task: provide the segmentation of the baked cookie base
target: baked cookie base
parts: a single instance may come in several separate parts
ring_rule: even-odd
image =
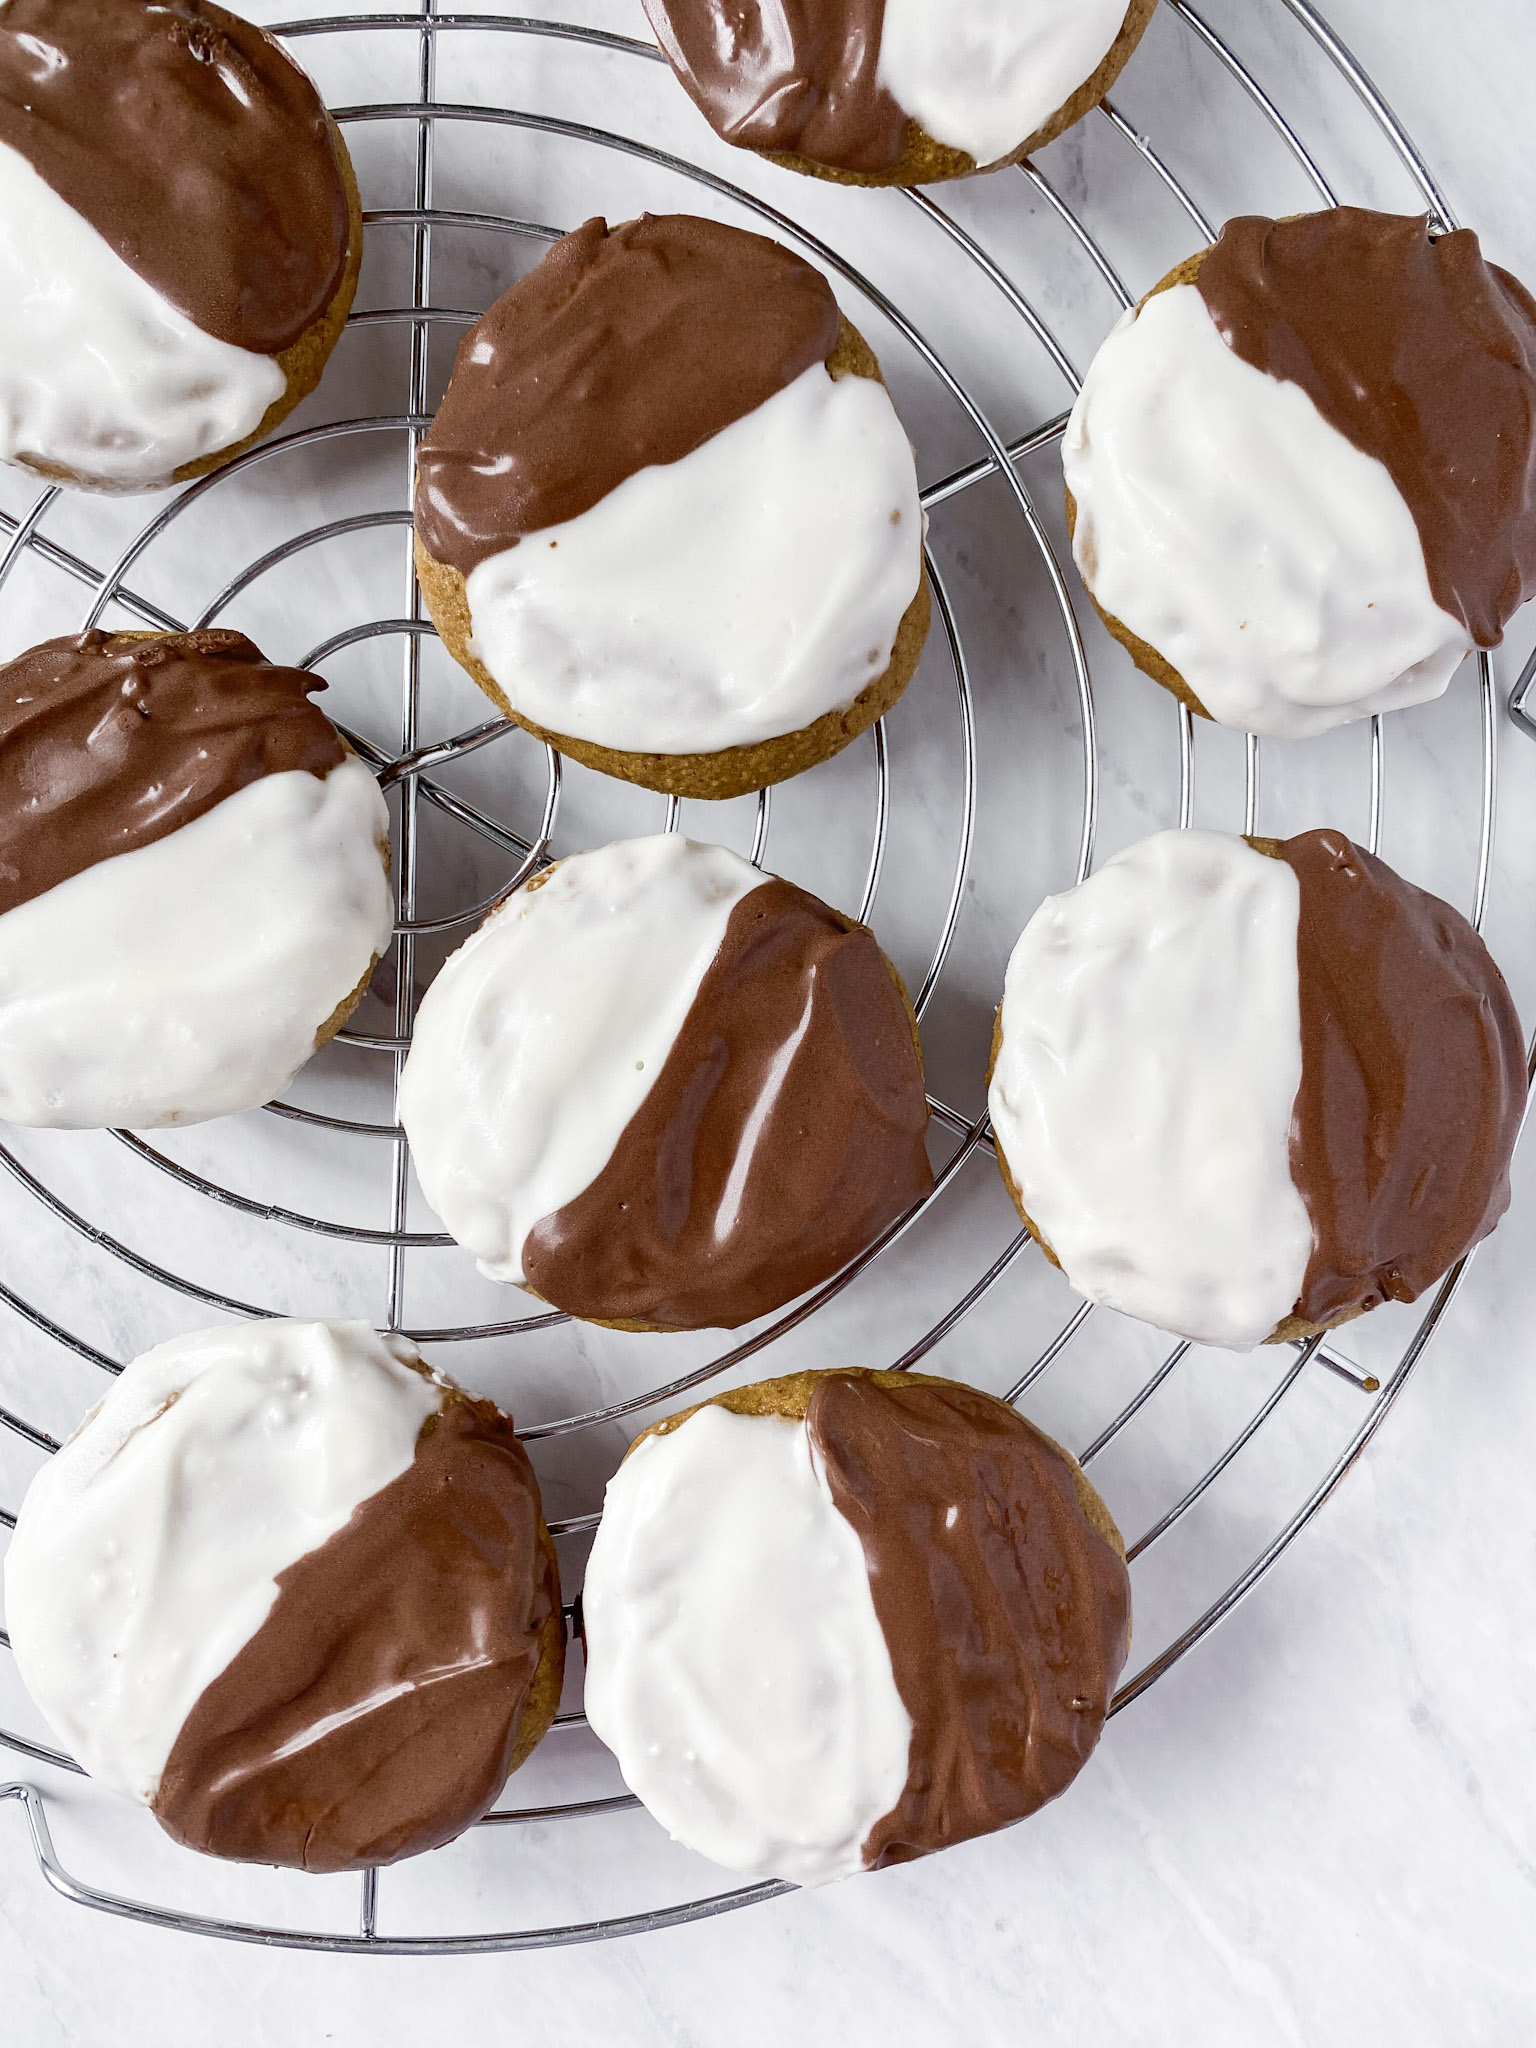
[[[448,651],[503,715],[569,758],[609,776],[668,795],[724,801],[794,777],[842,750],[896,705],[916,670],[931,626],[931,605],[926,564],[921,560],[918,590],[900,621],[889,667],[848,705],[783,736],[703,754],[646,753],[611,748],[542,727],[518,711],[471,648],[472,628],[465,576],[456,568],[431,556],[417,537],[414,548],[417,573],[432,621]],[[884,383],[874,352],[845,318],[827,369],[834,378],[855,374]]]
[[[786,169],[839,184],[875,187],[913,187],[985,174],[1017,164],[1042,149],[1086,116],[1111,90],[1138,45],[1155,10],[1156,0],[1131,0],[1120,30],[1097,70],[1046,121],[1007,155],[982,165],[965,152],[936,141],[914,119],[907,122],[903,152],[896,164],[877,171],[854,171],[826,164],[797,152],[756,151]]]
[[[549,1569],[551,1584],[556,1594],[553,1611],[540,1629],[540,1657],[519,1724],[517,1737],[508,1763],[508,1778],[527,1760],[551,1727],[559,1707],[563,1684],[567,1638],[565,1617],[559,1598],[560,1582],[557,1557],[551,1535],[541,1513],[539,1525],[539,1544]]]
[[[127,484],[98,478],[32,456],[18,455],[13,463],[52,483],[100,495],[130,496],[173,487],[218,471],[269,435],[317,387],[327,361],[345,325],[356,292],[363,251],[363,220],[360,194],[350,156],[340,130],[327,113],[326,118],[346,189],[349,218],[348,252],[342,278],[328,306],[306,332],[275,358],[285,377],[285,391],[273,401],[254,430],[238,442],[182,466],[166,477]]]

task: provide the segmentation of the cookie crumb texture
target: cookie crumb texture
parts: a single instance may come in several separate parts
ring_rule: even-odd
[[[930,619],[913,455],[867,345],[842,318],[824,277],[789,251],[763,238],[689,216],[647,217],[612,230],[595,219],[555,246],[537,269],[496,302],[461,347],[451,385],[419,455],[415,506],[417,571],[444,643],[504,713],[586,766],[669,793],[724,799],[787,777],[843,748],[894,704],[917,667]]]

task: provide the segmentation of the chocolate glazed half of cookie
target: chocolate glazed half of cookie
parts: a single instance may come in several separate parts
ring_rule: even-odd
[[[539,1296],[580,1317],[652,1328],[735,1327],[785,1303],[839,1270],[934,1184],[924,1142],[928,1113],[915,1029],[904,994],[872,935],[783,879],[771,878],[740,900],[663,1067],[601,1173],[580,1195],[530,1230],[522,1255],[526,1282]]]
[[[402,1476],[360,1505],[342,1531],[279,1575],[277,1600],[258,1632],[200,1697],[176,1737],[152,1806],[158,1819],[177,1841],[220,1857],[331,1873],[374,1866],[440,1846],[481,1816],[545,1731],[558,1703],[564,1639],[557,1571],[530,1465],[507,1418],[488,1403],[454,1397],[424,1427],[414,1461]]]
[[[1383,462],[1413,515],[1436,603],[1464,623],[1477,646],[1493,647],[1516,609],[1536,588],[1536,302],[1515,277],[1484,260],[1474,232],[1431,235],[1427,220],[1345,207],[1285,220],[1243,216],[1228,222],[1216,244],[1199,259],[1194,282],[1226,343],[1251,366],[1304,389],[1324,418],[1358,448]]]
[[[1391,1300],[1412,1301],[1494,1228],[1510,1202],[1509,1168],[1527,1097],[1521,1024],[1503,978],[1475,929],[1452,907],[1410,883],[1336,830],[1315,830],[1285,841],[1250,842],[1291,866],[1299,883],[1298,965],[1303,1072],[1291,1132],[1291,1171],[1314,1227],[1314,1245],[1292,1321],[1279,1336],[1327,1327]]]
[[[151,635],[93,632],[43,643],[0,669],[0,914],[98,863],[163,838],[263,776],[301,769],[322,778],[346,756],[333,725],[309,699],[327,686],[314,674],[268,663],[251,641],[238,632],[206,629],[186,634]]]
[[[1130,1641],[1130,1586],[1118,1535],[1072,1459],[1013,1410],[977,1390],[937,1380],[833,1372],[817,1378],[804,1414],[836,1506],[859,1535],[898,1691],[913,1723],[907,1782],[897,1806],[877,1823],[864,1847],[867,1868],[905,1861],[1021,1820],[1067,1789],[1098,1742]]]
[[[350,240],[349,194],[335,133],[309,80],[270,36],[207,0],[7,0],[0,17],[0,134],[133,270],[207,334],[258,355],[280,356],[316,325],[343,285]]]

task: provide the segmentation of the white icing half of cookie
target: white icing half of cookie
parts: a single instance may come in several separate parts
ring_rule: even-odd
[[[364,1323],[275,1321],[240,1324],[179,1337],[137,1358],[28,1488],[4,1564],[5,1614],[21,1678],[59,1740],[92,1776],[143,1801],[151,1800],[178,1734],[197,1700],[260,1629],[278,1598],[277,1576],[342,1529],[356,1507],[409,1469],[422,1424],[442,1403],[443,1387],[412,1365],[418,1354],[404,1339],[379,1337]]]
[[[394,914],[382,850],[388,841],[388,812],[372,774],[351,755],[321,779],[302,769],[261,777],[162,839],[102,861],[0,915],[0,1118],[19,1124],[78,1128],[188,1123],[256,1107],[281,1092],[314,1051],[316,1036],[389,943]]]
[[[1244,362],[1223,340],[1196,286],[1180,285],[1158,294],[1118,324],[1091,364],[1062,443],[1066,482],[1079,507],[1073,553],[1097,603],[1170,662],[1217,721],[1259,734],[1300,739],[1357,718],[1439,697],[1471,645],[1464,626],[1435,603],[1414,517],[1383,463],[1359,450],[1322,416],[1309,394]]]
[[[1007,969],[998,1056],[988,1098],[994,1130],[1023,1203],[1076,1289],[1096,1301],[1197,1341],[1244,1349],[1264,1340],[1296,1305],[1312,1245],[1312,1225],[1289,1169],[1289,1133],[1302,1062],[1297,949],[1299,887],[1293,869],[1224,833],[1170,830],[1125,849],[1077,889],[1046,899],[1021,935]]]
[[[599,1175],[662,1068],[738,903],[767,877],[727,849],[665,835],[626,841],[564,860],[503,904],[447,963],[422,1001],[399,1089],[399,1109],[425,1196],[448,1230],[492,1280],[521,1281],[523,1245],[534,1226],[580,1194]]]
[[[677,462],[643,468],[578,517],[535,533],[478,565],[466,580],[475,652],[520,714],[548,730],[620,750],[682,754],[705,753],[782,736],[847,706],[888,668],[900,620],[920,586],[923,523],[911,447],[881,382],[816,366]]]
[[[234,445],[253,432],[287,386],[277,360],[242,350],[203,332],[127,264],[99,233],[45,182],[19,152],[0,142],[0,461],[31,457],[109,486],[130,489],[164,484],[184,465]]]
[[[1117,38],[1126,16],[1128,0],[885,0],[876,74],[901,109],[937,141],[967,153],[981,166],[1011,155],[1092,77]]]
[[[899,1801],[907,1780],[911,1722],[899,1694],[857,1533],[836,1508],[802,1422],[774,1416],[746,1417],[709,1405],[672,1432],[641,1442],[610,1481],[582,1595],[587,1657],[585,1708],[591,1727],[614,1752],[626,1782],[674,1838],[732,1870],[814,1886],[857,1872],[869,1832]]]

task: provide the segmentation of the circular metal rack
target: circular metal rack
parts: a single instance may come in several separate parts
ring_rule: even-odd
[[[920,946],[914,940],[916,1009],[929,1022],[978,886],[979,795],[992,748],[978,721],[989,713],[988,679],[964,623],[963,571],[942,546],[944,512],[984,488],[1029,555],[1045,621],[1030,630],[1051,640],[1060,725],[1079,777],[1057,884],[1083,878],[1093,867],[1099,811],[1103,734],[1098,730],[1087,645],[1105,649],[1105,660],[1122,660],[1102,639],[1084,642],[1058,530],[1039,508],[1060,498],[1047,466],[1034,490],[1027,480],[1031,457],[1049,460],[1066,414],[1058,410],[1039,425],[1009,437],[994,422],[997,405],[954,365],[896,296],[805,222],[830,202],[843,223],[855,217],[841,196],[775,172],[748,186],[754,171],[728,151],[694,163],[633,135],[526,108],[444,97],[441,58],[450,50],[559,51],[562,58],[609,66],[623,94],[625,71],[654,78],[659,51],[626,35],[555,21],[440,12],[431,0],[416,14],[356,15],[281,24],[278,33],[293,39],[322,80],[410,76],[406,96],[335,107],[358,158],[365,198],[374,196],[365,136],[382,130],[400,140],[406,191],[368,211],[365,293],[391,277],[406,288],[352,315],[353,337],[368,329],[391,329],[405,390],[362,413],[292,430],[159,503],[147,523],[120,529],[104,568],[87,553],[67,500],[52,488],[0,519],[0,591],[23,569],[89,592],[83,618],[76,612],[49,628],[117,619],[169,630],[226,619],[274,577],[315,579],[313,553],[379,534],[397,544],[398,615],[364,614],[302,653],[304,665],[337,667],[394,641],[400,656],[391,689],[399,692],[385,741],[348,716],[344,730],[392,797],[399,936],[366,1018],[302,1081],[300,1099],[268,1106],[284,1126],[261,1128],[305,1149],[323,1187],[327,1146],[362,1146],[387,1179],[387,1223],[346,1222],[241,1192],[242,1160],[205,1172],[160,1146],[124,1131],[96,1141],[132,1154],[131,1169],[168,1177],[183,1194],[208,1198],[280,1263],[283,1247],[307,1238],[338,1258],[373,1257],[384,1283],[372,1304],[381,1327],[405,1329],[426,1346],[485,1346],[475,1357],[524,1356],[566,1321],[551,1313],[412,1326],[406,1316],[408,1278],[423,1259],[454,1254],[442,1234],[409,1227],[413,1204],[408,1148],[390,1106],[384,1114],[340,1114],[357,1106],[356,1072],[372,1063],[373,1085],[387,1106],[408,1044],[424,959],[462,934],[547,858],[556,839],[580,843],[581,824],[570,825],[570,787],[578,771],[498,719],[469,725],[447,740],[427,740],[435,655],[419,590],[408,568],[409,475],[430,412],[434,338],[455,340],[474,312],[434,300],[444,244],[518,252],[528,260],[575,222],[534,220],[441,203],[441,148],[449,135],[521,137],[520,146],[596,153],[609,179],[603,203],[612,219],[635,211],[628,179],[641,176],[678,180],[683,197],[781,237],[829,271],[848,304],[878,322],[922,384],[968,438],[971,455],[925,485],[937,642],[915,687],[947,707],[942,734],[919,735],[946,755],[943,832],[953,860],[930,882],[931,925]],[[891,1277],[938,1265],[954,1272],[958,1250],[970,1263],[960,1298],[914,1311],[903,1293],[895,1313],[906,1318],[901,1347],[866,1361],[908,1368],[927,1357],[976,1311],[1006,1316],[1007,1292],[1043,1263],[1022,1259],[1029,1242],[1014,1218],[998,1230],[999,1246],[974,1252],[968,1226],[959,1246],[942,1217],[992,1148],[984,1112],[934,1100],[935,1127],[946,1142],[932,1197],[894,1225],[852,1268],[765,1326],[712,1356],[684,1340],[630,1339],[648,1349],[634,1390],[533,1424],[523,1434],[551,1456],[564,1438],[608,1445],[584,1480],[591,1501],[623,1438],[610,1427],[780,1349],[767,1369],[793,1354],[783,1346],[816,1341],[854,1281],[894,1293]],[[1393,1408],[1461,1280],[1457,1268],[1397,1332],[1377,1372],[1353,1362],[1331,1340],[1281,1348],[1261,1398],[1228,1425],[1213,1455],[1175,1479],[1169,1500],[1128,1546],[1140,1611],[1147,1562],[1173,1532],[1191,1528],[1295,1391],[1322,1378],[1343,1402],[1324,1451],[1310,1450],[1303,1480],[1260,1526],[1238,1517],[1238,1568],[1224,1567],[1214,1587],[1186,1574],[1162,1603],[1162,1637],[1120,1689],[1114,1713],[1142,1695],[1256,1585],[1313,1518]],[[88,1883],[68,1872],[55,1852],[48,1820],[77,1766],[32,1734],[0,1727],[0,1742],[38,1767],[39,1783],[0,1788],[0,1795],[22,1802],[39,1865],[55,1889],[77,1903],[160,1927],[282,1946],[351,1952],[439,1954],[562,1945],[684,1923],[772,1897],[788,1887],[772,1883],[704,1890],[671,1903],[573,1918],[569,1924],[419,1931],[381,1922],[379,1873],[365,1873],[357,1931],[186,1909]],[[1111,316],[1135,301],[1072,184],[1029,163],[979,183],[987,187],[981,225],[968,226],[965,200],[946,191],[879,195],[880,220],[888,238],[925,236],[923,262],[963,264],[1022,353],[1028,350],[1069,400],[1080,378],[1056,329],[1015,279],[1020,265],[992,232],[1009,205],[1033,216],[1061,237],[1086,293],[1097,293]],[[226,1315],[273,1312],[139,1251],[89,1217],[58,1154],[30,1152],[26,1133],[0,1141],[0,1190],[40,1205],[53,1228],[110,1276],[92,1285],[98,1307],[111,1282]],[[1266,63],[1284,78],[1280,31],[1302,52],[1300,72],[1327,77],[1386,159],[1408,201],[1443,229],[1454,221],[1421,156],[1376,89],[1308,0],[1230,0],[1236,29],[1258,29]],[[1264,130],[1315,205],[1336,203],[1335,187],[1284,113],[1285,85],[1260,83],[1258,60],[1246,61],[1188,0],[1166,0],[1154,33],[1173,43],[1194,87],[1215,81]],[[901,782],[893,769],[894,740],[880,727],[841,764],[824,816],[864,806],[873,790],[867,852],[860,851],[848,907],[881,926],[903,829]],[[542,1858],[567,1827],[588,1827],[596,1815],[626,1814],[625,1826],[652,1828],[624,1792],[591,1790],[603,1761],[575,1703],[568,1705],[540,1753],[583,1742],[585,1759],[562,1770],[560,1795],[544,1805],[508,1805],[485,1818],[481,1841],[539,1843]],[[1215,227],[1166,156],[1113,102],[1089,117],[1123,160],[1116,175],[1141,205],[1173,206],[1186,253],[1214,237]],[[242,491],[274,501],[288,464],[316,459],[288,493],[307,521],[213,587],[202,562],[203,535]],[[1185,1343],[1146,1359],[1074,1445],[1086,1466],[1131,1443],[1133,1425],[1145,1426],[1193,1348]],[[1476,864],[1468,909],[1480,924],[1489,900],[1498,739],[1493,667],[1479,657],[1476,697],[1480,732],[1467,771],[1476,781]],[[470,890],[467,907],[441,915],[423,915],[434,848],[449,825],[494,864],[495,888]],[[11,1254],[0,1256],[0,1299],[41,1340],[92,1370],[120,1371],[120,1362],[22,1293],[23,1269]],[[498,816],[495,802],[470,798],[444,778],[499,741],[523,763],[517,798],[526,814],[512,824]],[[1059,1292],[1046,1340],[1008,1375],[1006,1398],[1037,1402],[1048,1375],[1089,1324],[1090,1306],[1077,1303],[1062,1319]],[[1194,811],[1197,737],[1187,711],[1158,699],[1176,745],[1178,824],[1190,824]],[[1259,829],[1260,743],[1221,756],[1238,789],[1243,830]],[[1381,835],[1386,756],[1379,720],[1360,757],[1366,765],[1368,844]],[[753,860],[766,860],[782,790],[735,814]],[[38,1422],[0,1407],[0,1440],[44,1456],[58,1447]],[[580,1544],[597,1515],[581,1512],[551,1523],[579,1577]],[[507,280],[482,253],[480,305]],[[371,450],[392,449],[382,504]],[[320,1107],[316,1093],[334,1070],[339,1096]],[[355,392],[333,370],[321,398],[343,388],[350,404]],[[945,1370],[967,1377],[967,1358],[946,1352]],[[15,615],[15,583],[0,609],[0,625]],[[993,1222],[1006,1201],[992,1175]],[[677,829],[681,806],[666,802],[667,829]],[[1224,741],[1201,734],[1202,760]],[[496,193],[509,189],[506,178],[485,178]],[[356,380],[371,397],[378,378]]]

